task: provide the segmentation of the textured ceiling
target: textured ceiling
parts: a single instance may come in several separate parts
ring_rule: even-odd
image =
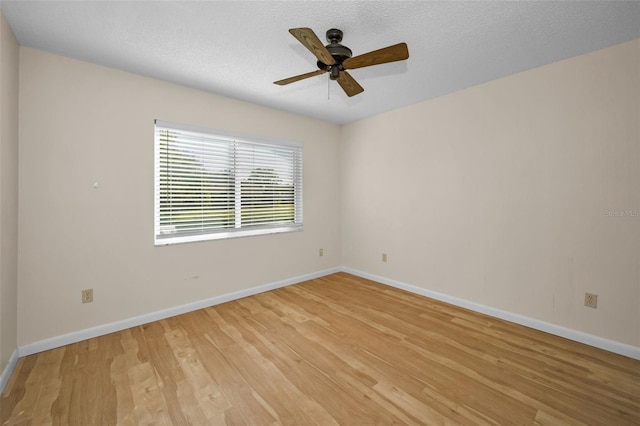
[[[640,37],[640,2],[521,1],[517,2],[361,1],[203,1],[195,2],[173,1],[25,1],[3,0],[0,7],[21,45],[51,52],[337,123],[346,123],[570,57]],[[343,43],[356,55],[400,42],[409,44],[410,57],[407,61],[354,70],[349,73],[366,89],[364,93],[349,99],[327,74],[282,87],[274,85],[273,81],[315,70],[315,57],[286,31],[295,27],[311,27],[324,43],[326,30],[335,27],[344,31]]]

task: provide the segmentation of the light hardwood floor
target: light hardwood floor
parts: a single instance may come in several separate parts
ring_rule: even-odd
[[[0,400],[0,424],[121,425],[153,424],[164,425],[269,424],[318,425],[413,424],[491,424],[510,425],[549,424],[640,425],[640,362],[345,274],[340,273],[22,358]]]

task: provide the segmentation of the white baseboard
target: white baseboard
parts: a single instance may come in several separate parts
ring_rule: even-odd
[[[159,320],[245,297],[324,276],[341,271],[437,300],[552,334],[632,358],[640,360],[640,348],[607,339],[528,317],[429,290],[380,276],[345,267],[338,267],[296,277],[247,289],[131,318],[39,341],[19,347],[0,377],[0,390],[4,387],[17,361],[18,354],[21,357],[44,351]]]
[[[12,354],[7,364],[0,375],[0,396],[3,392],[14,370],[18,360],[18,350],[16,349]]]
[[[50,338],[18,347],[18,353],[20,357],[29,355],[100,336],[156,321],[219,304],[294,284],[332,274],[341,271],[341,267],[329,269],[254,287],[214,297],[179,306],[169,308],[159,311],[78,331],[63,335]]]
[[[462,299],[401,282],[349,268],[343,266],[342,271],[354,275],[407,291],[484,314],[518,324],[602,349],[632,358],[640,360],[640,348],[607,339],[546,322]]]

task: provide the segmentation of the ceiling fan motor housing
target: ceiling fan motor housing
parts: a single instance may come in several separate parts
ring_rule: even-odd
[[[335,63],[334,65],[329,65],[317,60],[317,67],[322,70],[330,70],[330,79],[334,80],[338,79],[340,71],[344,70],[342,64],[344,60],[352,57],[352,51],[347,47],[340,44],[344,33],[338,29],[331,29],[326,32],[326,37],[329,44],[325,46],[326,48],[334,59]]]

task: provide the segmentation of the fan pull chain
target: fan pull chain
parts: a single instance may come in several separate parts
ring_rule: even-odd
[[[328,100],[330,100],[330,79],[328,76],[327,81],[328,84],[327,85],[328,90],[327,92],[328,96]]]

